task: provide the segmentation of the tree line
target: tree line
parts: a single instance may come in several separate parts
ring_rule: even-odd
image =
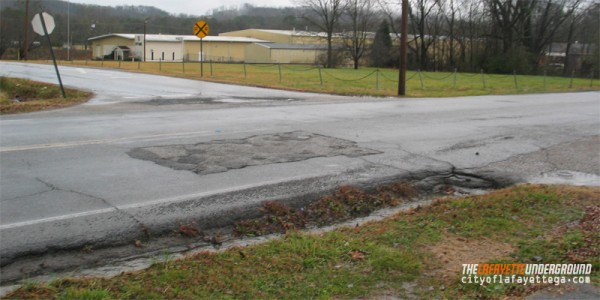
[[[600,1],[578,0],[409,0],[409,68],[432,71],[444,70],[479,71],[484,69],[488,72],[530,74],[549,72],[566,75],[576,71],[581,75],[588,76],[594,71],[597,75],[600,61]],[[298,0],[303,6],[309,8],[309,19],[328,35],[328,43],[333,37],[335,32],[341,32],[346,55],[351,57],[357,67],[360,60],[366,60],[372,66],[398,66],[398,50],[393,40],[400,32],[400,0]],[[330,65],[335,64],[335,56],[330,47],[327,60]],[[376,32],[372,43],[366,43],[372,30]]]
[[[487,72],[530,74],[546,72],[569,75],[575,71],[584,76],[598,71],[600,56],[600,1],[591,0],[409,0],[409,68],[431,71],[478,71],[483,69]],[[111,33],[143,33],[144,29],[151,34],[191,34],[191,24],[202,18],[211,25],[211,35],[250,28],[317,31],[325,33],[325,42],[329,47],[323,62],[328,68],[349,60],[353,66],[397,67],[401,0],[296,0],[297,7],[278,8],[258,7],[246,3],[238,7],[214,9],[209,15],[173,15],[150,6],[124,6],[112,7],[71,3],[58,0],[29,0],[29,20],[36,12],[47,11],[55,17],[57,27],[52,37],[54,46],[78,45],[85,48],[90,37]],[[25,39],[25,0],[1,0],[0,5],[0,58],[10,49],[19,49],[22,58],[24,48],[33,49],[39,46],[42,39],[31,32]]]

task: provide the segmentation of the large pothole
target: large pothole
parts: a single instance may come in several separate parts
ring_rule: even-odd
[[[179,98],[165,98],[161,97],[145,101],[137,102],[140,104],[157,106],[176,105],[210,104],[226,103],[239,104],[247,103],[251,104],[254,103],[277,102],[292,102],[302,100],[298,98],[282,97],[254,97],[233,96],[229,97],[201,97]]]
[[[239,169],[252,166],[302,161],[310,158],[339,156],[356,157],[381,153],[378,151],[357,146],[356,142],[302,131],[284,133],[259,135],[241,139],[219,140],[203,143],[183,145],[172,145],[136,148],[130,151],[129,155],[134,158],[152,161],[160,165],[178,170],[187,170],[199,174],[206,174],[224,172],[233,169]]]

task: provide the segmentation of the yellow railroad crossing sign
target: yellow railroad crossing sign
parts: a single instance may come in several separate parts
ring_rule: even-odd
[[[203,38],[208,35],[209,31],[209,25],[203,20],[199,20],[201,21],[196,22],[193,29],[194,34],[200,38]]]

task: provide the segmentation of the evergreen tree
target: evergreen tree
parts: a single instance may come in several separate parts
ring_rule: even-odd
[[[392,39],[391,41],[389,26],[387,20],[384,20],[380,25],[377,31],[372,46],[371,44],[370,58],[371,66],[376,67],[390,67],[394,65],[394,61],[392,57]]]

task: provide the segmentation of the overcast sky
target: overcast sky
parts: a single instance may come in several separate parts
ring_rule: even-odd
[[[153,6],[173,14],[177,14],[182,13],[192,15],[205,15],[211,12],[213,9],[223,7],[238,7],[246,3],[256,6],[281,7],[294,6],[294,0],[67,0],[73,3],[93,4],[97,5],[108,6],[135,5]]]

